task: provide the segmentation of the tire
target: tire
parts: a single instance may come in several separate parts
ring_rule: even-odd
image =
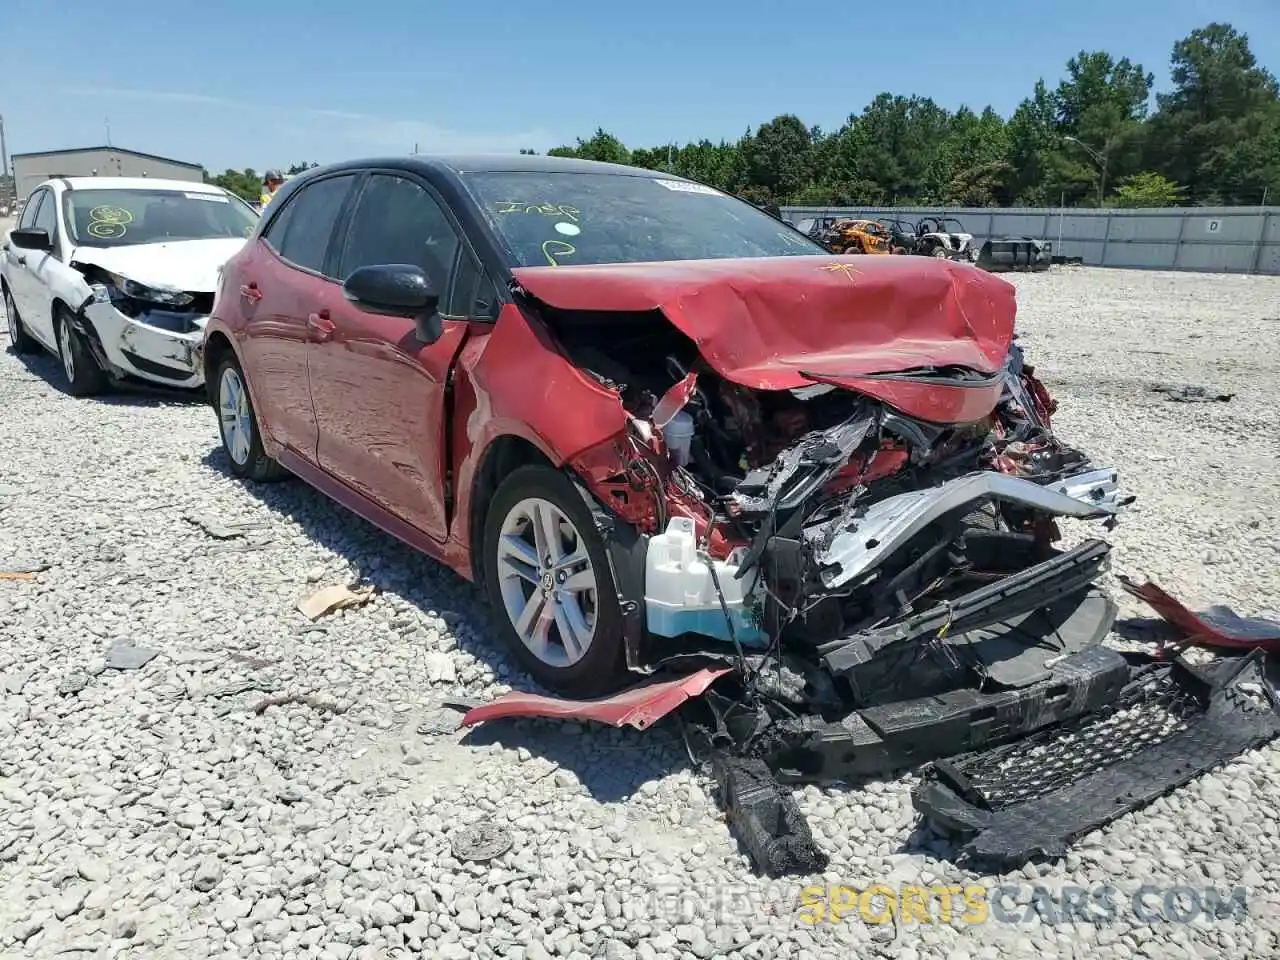
[[[545,688],[576,699],[592,699],[615,691],[627,681],[621,611],[605,545],[576,486],[563,474],[547,466],[534,465],[518,468],[501,483],[489,506],[481,544],[485,587],[500,632],[522,666]],[[560,570],[546,563],[545,535],[533,533],[535,516],[561,521],[555,525],[560,542],[551,553],[583,555],[587,566],[577,563]],[[515,575],[517,554],[505,545],[524,540],[525,551],[539,566],[522,566],[523,575]],[[516,624],[522,611],[537,618],[526,634],[532,638],[527,643]],[[591,632],[580,644],[565,643],[562,625],[581,638],[584,626]],[[572,583],[582,577],[585,591],[575,591],[556,582]],[[554,605],[537,601],[551,589]]]
[[[947,258],[947,251],[941,246],[936,246],[930,251],[930,255],[935,258]]]
[[[14,353],[20,355],[29,354],[35,352],[38,346],[36,342],[26,330],[22,323],[11,293],[6,289],[4,293],[4,301],[7,320],[7,325],[10,338],[10,350]]]
[[[256,413],[245,385],[245,378],[242,368],[234,355],[229,355],[219,363],[215,376],[214,406],[219,418],[219,435],[233,474],[239,478],[257,482],[272,482],[283,478],[287,473],[281,465],[266,454],[262,445]]]
[[[100,394],[107,384],[107,376],[75,327],[73,318],[69,312],[60,308],[55,315],[55,325],[60,357],[68,390],[74,397],[88,397]]]

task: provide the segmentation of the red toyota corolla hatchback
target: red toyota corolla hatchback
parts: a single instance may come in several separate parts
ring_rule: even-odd
[[[247,245],[226,264],[203,346],[208,387],[233,473],[258,482],[292,473],[385,530],[485,586],[509,645],[542,684],[577,697],[605,693],[673,658],[768,648],[784,625],[822,634],[814,610],[836,597],[844,610],[857,599],[853,554],[831,527],[878,478],[915,476],[923,464],[977,452],[1005,387],[1015,309],[1011,286],[972,267],[915,258],[836,257],[782,221],[711,187],[653,171],[548,156],[373,159],[318,168],[288,182],[269,206]]]

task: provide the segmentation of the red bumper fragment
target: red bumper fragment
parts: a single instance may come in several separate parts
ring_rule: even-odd
[[[1118,578],[1127,592],[1147,603],[1165,620],[1183,633],[1184,637],[1179,645],[1187,644],[1224,649],[1248,649],[1259,648],[1275,653],[1280,653],[1280,623],[1262,618],[1240,616],[1228,607],[1215,605],[1200,613],[1195,613],[1151,581],[1141,585],[1120,574]]]
[[[578,701],[527,693],[512,692],[484,705],[472,709],[463,717],[462,724],[467,726],[507,717],[538,717],[574,720],[592,720],[617,727],[629,725],[641,730],[646,729],[690,699],[701,695],[720,677],[731,672],[733,668],[701,669],[695,673],[670,680],[645,683],[610,696],[594,700]]]

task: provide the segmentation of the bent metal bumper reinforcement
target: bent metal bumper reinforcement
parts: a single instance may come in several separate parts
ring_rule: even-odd
[[[1268,681],[1268,655],[1261,651],[1199,669],[1180,659],[1139,670],[1118,701],[1069,725],[1046,730],[1014,744],[935,763],[912,795],[915,807],[936,829],[967,839],[961,855],[976,866],[1004,872],[1034,859],[1063,856],[1073,840],[1145,805],[1202,774],[1280,735],[1280,701]]]
[[[816,558],[823,567],[820,577],[828,588],[838,587],[865,574],[930,523],[951,512],[976,502],[990,499],[1013,503],[1054,515],[1090,519],[1114,516],[1128,500],[1119,494],[1115,470],[1097,470],[1044,485],[1026,479],[994,472],[973,473],[925,490],[900,494],[869,505],[861,518],[855,520],[851,528],[832,534],[830,521],[805,528],[805,538],[821,543],[830,535],[829,545],[817,551]]]

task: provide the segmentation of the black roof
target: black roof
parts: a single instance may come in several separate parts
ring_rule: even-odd
[[[88,153],[119,153],[199,170],[204,168],[201,164],[187,162],[161,156],[113,146],[105,145],[100,146],[29,152],[11,154],[11,159],[27,158]]]
[[[418,167],[424,171],[439,170],[455,174],[489,172],[553,172],[576,173],[609,173],[619,175],[678,180],[684,179],[665,172],[623,165],[575,158],[522,154],[415,154],[406,156],[365,158],[335,163],[322,168],[326,170],[382,166],[393,167]]]

